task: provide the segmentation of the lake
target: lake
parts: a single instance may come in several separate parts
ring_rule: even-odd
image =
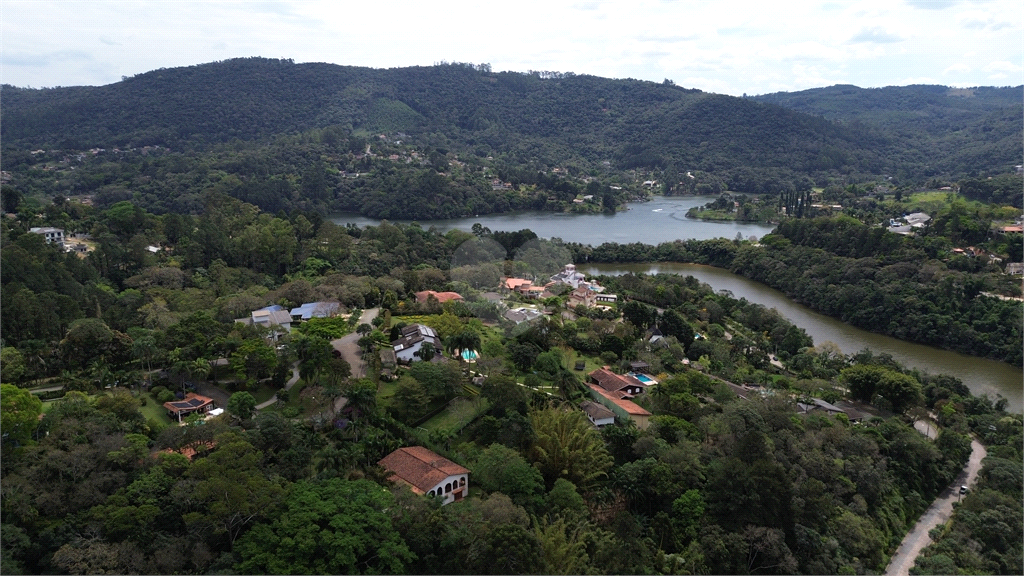
[[[735,296],[776,309],[796,325],[806,330],[817,344],[831,340],[849,355],[867,347],[877,353],[887,353],[903,364],[933,374],[945,373],[959,378],[976,394],[1001,395],[1009,400],[1009,410],[1024,413],[1024,374],[1021,369],[1007,364],[907,342],[855,328],[792,301],[779,291],[721,269],[691,264],[658,263],[654,264],[578,264],[578,269],[585,274],[668,273],[691,275],[719,290],[728,290]],[[676,240],[724,238],[733,239],[738,235],[760,238],[775,229],[772,225],[729,222],[708,222],[685,218],[689,209],[712,201],[717,197],[657,197],[649,202],[628,204],[628,210],[611,214],[569,214],[534,211],[435,221],[420,221],[419,225],[445,231],[456,229],[470,231],[475,222],[493,230],[513,231],[528,228],[542,238],[554,238],[596,246],[604,242],[657,244]],[[331,221],[342,225],[375,226],[381,221],[356,214],[330,215]]]
[[[446,220],[418,221],[423,228],[434,227],[441,231],[456,229],[470,231],[475,222],[493,230],[516,231],[527,227],[541,238],[560,238],[566,242],[575,242],[597,246],[605,242],[629,243],[638,242],[654,245],[679,239],[709,239],[723,237],[734,239],[738,233],[744,238],[754,237],[760,238],[773,230],[775,225],[731,222],[712,222],[686,218],[686,213],[690,208],[714,201],[718,197],[668,197],[656,196],[653,201],[628,204],[628,210],[607,214],[574,214],[534,211],[497,214]],[[381,221],[351,213],[337,213],[329,216],[330,220],[339,225],[350,223],[360,226],[376,226]],[[411,223],[411,219],[394,222]]]

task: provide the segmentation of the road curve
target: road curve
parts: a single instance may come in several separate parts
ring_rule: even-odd
[[[971,442],[972,452],[968,463],[950,486],[939,495],[922,515],[915,526],[905,537],[897,549],[885,571],[886,576],[907,576],[921,550],[932,542],[928,531],[948,521],[952,513],[953,503],[958,501],[960,485],[965,485],[973,488],[981,468],[981,463],[987,454],[985,447],[972,436]],[[914,427],[934,440],[935,432],[931,424],[923,421],[916,421]]]
[[[354,378],[360,378],[366,376],[365,372],[366,366],[361,357],[358,341],[361,337],[358,333],[354,332],[339,339],[332,340],[331,344],[351,366],[351,376]],[[363,311],[358,324],[370,324],[379,312],[379,308],[372,308]]]

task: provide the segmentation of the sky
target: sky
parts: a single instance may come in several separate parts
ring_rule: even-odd
[[[82,1],[0,0],[0,83],[33,88],[108,84],[155,69],[194,65],[231,58],[257,56],[380,68],[431,65],[440,61],[489,63],[494,71],[555,71],[661,82],[667,78],[681,86],[730,95],[761,94],[844,84],[871,87],[916,84],[941,84],[951,86],[1015,86],[1024,84],[1024,4],[1018,0],[963,1],[929,0],[865,0],[845,2],[665,0],[599,1],[522,0],[495,2],[437,0],[244,2],[211,0]]]

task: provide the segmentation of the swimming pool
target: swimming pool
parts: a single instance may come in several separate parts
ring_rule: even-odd
[[[637,373],[631,372],[627,374],[645,384],[652,385],[650,384],[655,384],[658,382],[656,380],[642,373]]]
[[[462,358],[466,361],[472,361],[474,360],[479,356],[475,350],[462,350],[461,353]]]

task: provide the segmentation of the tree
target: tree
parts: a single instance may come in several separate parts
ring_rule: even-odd
[[[70,367],[83,367],[94,362],[101,362],[113,367],[119,367],[129,362],[132,356],[132,339],[125,334],[111,329],[101,320],[97,318],[85,318],[73,322],[69,328],[67,335],[61,342],[60,351],[65,363]]]
[[[242,560],[235,568],[242,573],[306,574],[347,574],[404,573],[414,556],[393,526],[388,512],[395,504],[394,496],[368,480],[347,481],[337,477],[321,483],[302,481],[293,485],[285,504],[285,510],[272,523],[257,525],[238,541],[237,550]]]
[[[428,363],[435,357],[436,351],[433,343],[429,342],[424,342],[421,347],[418,353],[422,361]]]
[[[12,384],[0,384],[0,427],[4,435],[3,444],[5,455],[11,448],[28,443],[38,423],[38,418],[42,410],[42,403],[37,397],[26,390],[18,388]]]
[[[645,329],[657,319],[657,311],[652,307],[632,299],[621,306],[623,318],[633,324],[637,329],[641,330]]]
[[[456,364],[451,362],[440,364],[424,362],[415,362],[410,367],[409,374],[423,385],[423,389],[431,398],[445,401],[449,400],[460,392],[463,382],[462,369]]]
[[[227,406],[228,412],[242,420],[247,420],[251,419],[256,409],[257,401],[248,391],[234,392],[230,397]]]
[[[528,457],[540,470],[549,486],[561,477],[584,489],[590,488],[599,480],[607,476],[607,470],[612,466],[612,460],[599,433],[593,427],[582,411],[552,406],[530,412],[530,419],[537,440],[529,447]]]
[[[277,356],[274,350],[261,339],[254,338],[245,340],[239,348],[231,356],[229,360],[232,370],[241,377],[254,380],[269,376],[277,363]]]
[[[588,574],[589,558],[587,551],[586,533],[582,524],[570,523],[563,517],[558,517],[550,522],[546,517],[535,521],[534,532],[542,548],[544,564],[543,573],[548,574]]]
[[[402,376],[397,383],[397,388],[393,397],[393,403],[397,417],[404,422],[411,422],[420,417],[423,413],[428,403],[428,399],[421,385],[416,379],[409,376]]]
[[[187,475],[192,481],[187,501],[192,510],[184,514],[183,518],[187,525],[227,538],[232,545],[246,528],[264,517],[277,505],[284,494],[284,489],[277,480],[271,481],[261,469],[262,454],[240,435],[233,432],[226,432],[216,437],[212,443],[215,447],[208,457],[197,460],[189,469]]]
[[[518,384],[513,378],[503,375],[494,375],[485,379],[481,388],[481,393],[491,404],[491,412],[497,416],[502,417],[508,412],[526,413],[530,397],[529,390]]]
[[[923,401],[923,397],[921,384],[912,376],[893,371],[887,371],[877,383],[877,393],[889,402],[895,412],[902,413],[911,407],[918,405]]]
[[[539,508],[542,501],[541,496],[544,492],[544,480],[540,472],[522,457],[518,452],[500,444],[492,444],[480,454],[473,469],[474,481],[485,490],[492,492],[500,492],[510,497],[518,505]]]

